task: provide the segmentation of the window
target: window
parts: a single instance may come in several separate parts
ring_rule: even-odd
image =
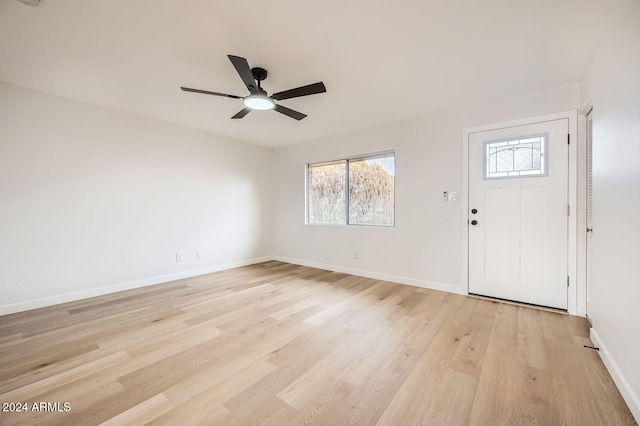
[[[528,136],[523,138],[513,139],[505,139],[485,142],[485,171],[484,178],[489,179],[517,177],[547,176],[547,143],[548,135],[540,135]]]
[[[393,152],[376,154],[329,162],[308,164],[307,169],[307,224],[394,226],[394,192],[395,156]]]
[[[344,224],[346,221],[345,217],[346,209],[346,161],[340,161],[336,162],[311,164],[308,167],[308,222],[316,224]]]

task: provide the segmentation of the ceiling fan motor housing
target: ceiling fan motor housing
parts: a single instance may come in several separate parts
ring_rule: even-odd
[[[263,68],[259,67],[255,67],[251,69],[252,74],[255,80],[260,81],[262,81],[266,79],[268,74],[267,70]]]

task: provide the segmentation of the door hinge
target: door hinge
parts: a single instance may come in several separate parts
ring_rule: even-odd
[[[567,143],[569,146],[570,142],[570,134],[568,134],[567,137]]]
[[[571,211],[570,210],[570,205],[567,205],[567,216],[570,216]]]
[[[567,276],[567,287],[570,287],[570,278],[571,277]]]

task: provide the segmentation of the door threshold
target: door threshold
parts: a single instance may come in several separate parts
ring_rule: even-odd
[[[564,314],[568,315],[568,311],[565,309],[554,308],[545,306],[516,301],[494,297],[486,296],[477,294],[469,293],[470,297],[491,301],[504,303],[517,306],[530,308],[542,310],[555,313]]]

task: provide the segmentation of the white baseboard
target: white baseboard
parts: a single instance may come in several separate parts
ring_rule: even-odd
[[[74,292],[5,305],[0,305],[0,315],[5,315],[59,304],[108,294],[172,281],[180,279],[187,278],[219,271],[273,260],[272,256],[264,257],[223,264],[176,273],[142,279]]]
[[[599,354],[602,360],[611,376],[633,415],[637,423],[640,423],[640,401],[637,394],[636,396],[624,377],[594,328],[590,328],[590,337],[595,346],[599,348]]]
[[[142,279],[74,292],[4,305],[0,305],[0,316],[59,304],[118,292],[172,281],[224,270],[273,260],[354,275],[435,290],[466,295],[467,293],[459,286],[393,275],[377,273],[358,269],[325,264],[309,261],[278,256],[267,256],[258,258],[224,264],[176,273]]]
[[[332,265],[280,256],[274,256],[273,260],[304,266],[322,269],[354,275],[369,278],[381,280],[435,290],[458,294],[467,295],[467,293],[459,286],[454,285],[399,276],[372,272],[358,269]]]

